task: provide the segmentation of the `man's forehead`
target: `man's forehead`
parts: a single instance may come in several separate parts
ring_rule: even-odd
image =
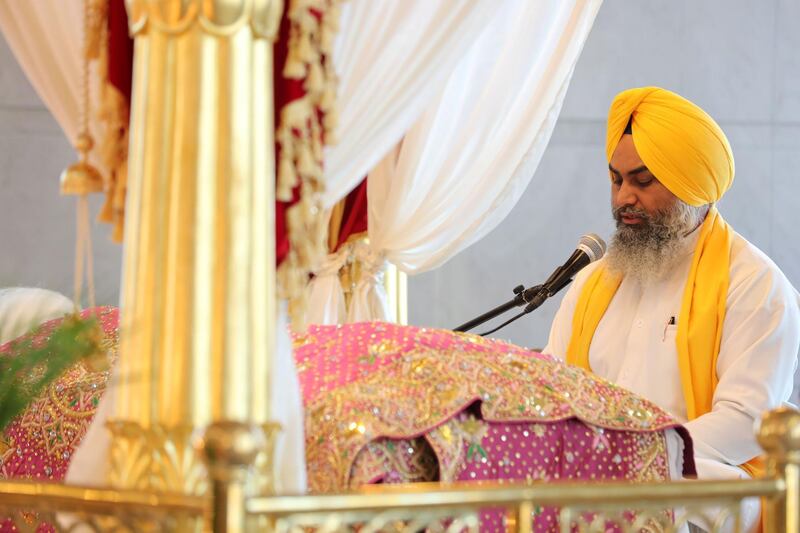
[[[616,168],[610,163],[609,163],[608,167],[610,171],[616,174],[622,174],[623,172],[628,175],[636,175],[646,173],[651,173],[649,169],[643,164],[638,166],[631,169],[625,169],[621,170]]]
[[[646,166],[639,155],[633,142],[631,135],[623,135],[612,155],[609,165],[610,170],[622,173],[627,173],[634,169],[638,169],[643,166],[646,170]]]

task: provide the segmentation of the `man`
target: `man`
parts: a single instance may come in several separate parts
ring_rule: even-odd
[[[612,213],[618,225],[605,258],[586,268],[576,278],[554,319],[546,352],[560,356],[655,402],[683,423],[692,435],[699,478],[716,479],[746,477],[760,473],[759,448],[754,436],[753,422],[765,411],[789,400],[800,342],[800,297],[779,269],[763,253],[732,230],[715,207],[734,178],[734,160],[728,141],[719,126],[700,108],[675,93],[651,86],[623,91],[614,100],[609,111],[606,148],[611,184]]]

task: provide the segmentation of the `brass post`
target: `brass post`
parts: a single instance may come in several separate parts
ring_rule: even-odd
[[[198,452],[202,455],[212,482],[213,505],[212,512],[212,528],[215,533],[238,533],[245,530],[247,521],[245,508],[246,488],[256,457],[266,446],[266,440],[263,431],[258,426],[232,421],[219,421],[210,425],[196,445]]]
[[[250,425],[266,426],[271,421],[270,389],[276,318],[274,218],[275,184],[272,48],[283,8],[283,0],[127,0],[130,28],[135,44],[123,277],[119,378],[111,424],[111,482],[115,487],[203,494],[209,482],[192,442],[194,431],[214,422],[233,420]],[[263,477],[269,480],[273,463],[269,456]],[[250,456],[235,451],[233,464]]]
[[[764,413],[757,435],[759,444],[767,453],[767,470],[769,475],[783,479],[785,486],[785,495],[781,498],[769,498],[764,500],[764,508],[762,512],[766,519],[765,533],[792,533],[800,531],[800,411],[783,407]]]
[[[516,533],[531,533],[532,531],[533,509],[534,511],[533,505],[531,501],[524,501],[519,504],[517,512],[516,529]]]

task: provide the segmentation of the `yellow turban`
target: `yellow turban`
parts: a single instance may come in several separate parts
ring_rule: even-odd
[[[627,90],[618,94],[613,101],[609,110],[606,145],[606,154],[609,161],[628,123],[632,118],[632,132],[634,145],[643,162],[659,181],[676,196],[689,205],[698,206],[718,201],[731,185],[734,177],[734,158],[726,136],[716,122],[704,111],[693,103],[674,93],[658,87],[646,87]]]

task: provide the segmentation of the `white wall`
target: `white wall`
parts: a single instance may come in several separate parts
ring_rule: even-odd
[[[800,34],[794,26],[800,19],[800,1],[705,0],[655,1],[605,0],[579,61],[555,133],[528,190],[507,219],[487,237],[440,268],[409,279],[410,322],[451,328],[511,298],[513,286],[521,283],[529,286],[542,281],[569,256],[582,233],[595,232],[606,238],[612,233],[608,180],[604,153],[605,119],[609,103],[617,92],[634,86],[657,85],[674,90],[700,105],[718,120],[728,136],[736,158],[736,179],[719,209],[736,230],[771,256],[796,287],[800,285]],[[560,296],[496,334],[528,347],[543,347]]]
[[[62,170],[77,160],[75,153],[54,120],[41,102],[14,58],[6,42],[0,36],[0,286],[33,286],[53,289],[72,297],[75,233],[75,199],[59,196],[59,177]],[[121,247],[111,242],[109,226],[93,223],[93,238],[95,249],[95,279],[98,303],[115,305],[118,300],[121,259]],[[91,204],[94,218],[102,202],[99,195]]]

